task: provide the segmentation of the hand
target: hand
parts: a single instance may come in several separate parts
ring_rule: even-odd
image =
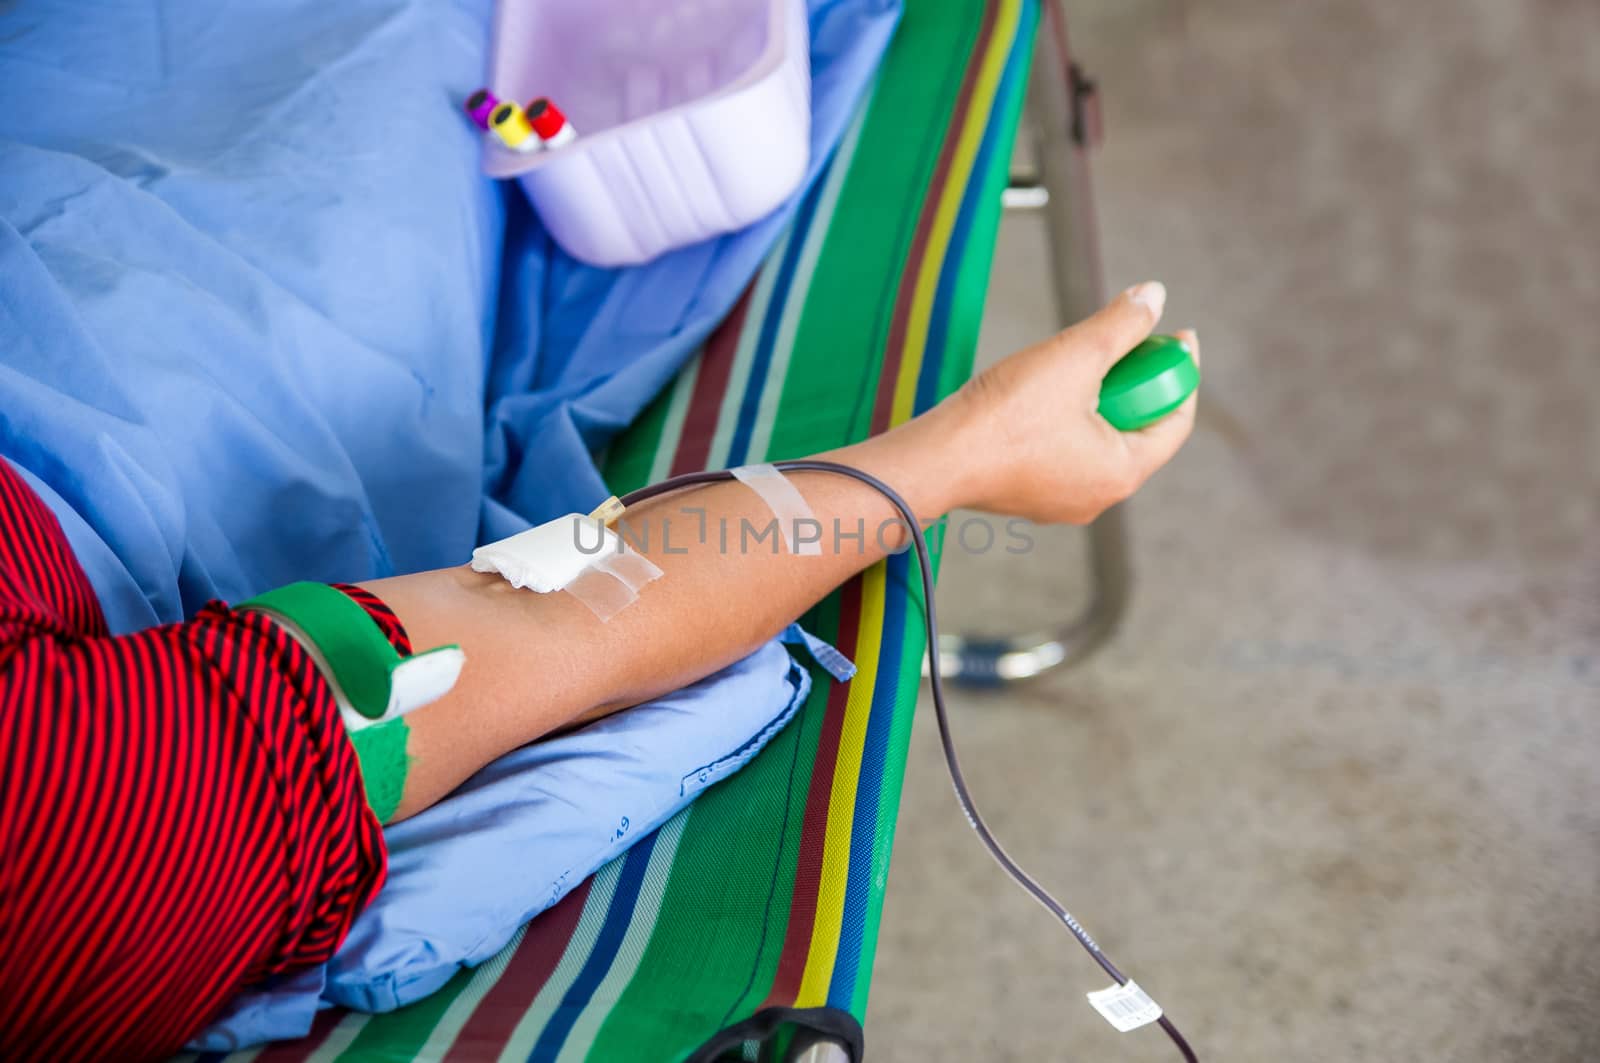
[[[1158,281],[1129,288],[1096,314],[1047,340],[1016,353],[981,373],[933,412],[954,421],[960,464],[958,505],[1048,523],[1086,523],[1129,496],[1176,453],[1193,429],[1197,395],[1158,423],[1134,432],[1119,432],[1097,413],[1100,384],[1109,369],[1150,333],[1160,318],[1167,292]],[[1192,329],[1177,333],[1198,363],[1199,341]]]

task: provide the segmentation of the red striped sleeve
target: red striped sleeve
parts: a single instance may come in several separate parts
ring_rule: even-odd
[[[382,884],[385,861],[381,829],[365,803],[357,763],[329,689],[306,652],[268,617],[210,603],[188,622],[110,638],[91,588],[47,509],[6,463],[0,460],[0,802],[0,1058],[78,1060],[161,1058],[183,1044],[242,987],[266,976],[326,960]],[[404,654],[410,649],[403,627],[383,603],[361,588],[346,587]]]
[[[401,622],[386,603],[366,589],[350,584],[336,583],[332,585],[353,599],[364,608],[386,637],[403,657],[412,654],[411,642]]]

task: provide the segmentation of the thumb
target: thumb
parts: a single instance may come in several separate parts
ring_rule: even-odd
[[[1167,296],[1165,285],[1158,281],[1150,281],[1130,287],[1093,315],[1071,328],[1069,332],[1086,342],[1099,360],[1098,370],[1102,375],[1139,343],[1150,335],[1161,316]]]

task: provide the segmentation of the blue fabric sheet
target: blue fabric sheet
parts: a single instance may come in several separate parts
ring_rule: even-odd
[[[561,737],[523,748],[481,771],[446,801],[386,831],[390,878],[374,903],[359,917],[333,962],[242,995],[191,1047],[203,1051],[222,1051],[306,1034],[319,1008],[335,1003],[363,1011],[389,1011],[433,993],[463,966],[475,966],[496,954],[533,915],[550,906],[627,846],[661,825],[702,791],[746,764],[797,711],[811,688],[808,674],[776,641],[705,681]],[[837,654],[793,626],[782,639],[811,649],[818,661],[838,669]]]
[[[550,243],[515,185],[494,185],[479,174],[477,136],[458,105],[482,80],[489,5],[398,0],[288,0],[273,5],[68,1],[9,6],[0,38],[0,453],[25,472],[63,522],[117,633],[184,618],[213,596],[235,601],[298,579],[359,580],[464,562],[473,546],[567,511],[587,511],[606,494],[592,458],[658,392],[731,305],[792,212],[792,202],[758,225],[630,269],[604,270],[577,263]],[[894,26],[897,0],[810,0],[814,83],[811,179],[833,147]]]
[[[752,228],[626,270],[601,270],[572,261],[548,240],[518,189],[480,176],[476,138],[458,104],[482,79],[489,10],[485,0],[285,0],[271,5],[63,0],[6,7],[0,39],[0,449],[58,515],[117,633],[184,618],[213,596],[236,601],[295,580],[360,580],[464,562],[475,545],[598,502],[606,493],[592,457],[635,417],[725,314],[792,213],[792,202]],[[559,887],[549,872],[515,897],[494,891],[423,903],[405,883],[496,883],[506,837],[580,879],[600,859],[584,830],[556,826],[553,804],[594,801],[593,816],[649,824],[689,799],[681,775],[719,746],[736,754],[785,718],[801,689],[781,649],[774,646],[682,696],[493,764],[466,793],[390,833],[395,879],[332,967],[244,1001],[224,1039],[294,1031],[318,995],[373,1007],[401,1001],[487,955]],[[809,0],[814,85],[811,181],[837,140],[892,31],[898,0]],[[568,749],[587,749],[560,795],[548,777]],[[546,791],[550,800],[496,804],[494,794]],[[623,758],[621,740],[660,756]]]

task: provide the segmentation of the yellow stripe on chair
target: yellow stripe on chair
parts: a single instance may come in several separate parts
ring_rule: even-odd
[[[796,1002],[798,1008],[826,1005],[839,943],[848,881],[854,814],[861,763],[879,668],[879,657],[883,638],[887,566],[881,562],[868,569],[862,577],[861,616],[853,659],[857,666],[856,676],[851,679],[830,794],[818,902],[806,964]]]
[[[1021,0],[1000,0],[996,27],[983,58],[929,234],[929,238],[922,261],[916,265],[915,288],[895,388],[890,425],[901,424],[913,416],[917,380],[920,372],[934,300],[950,241],[969,179],[986,131],[1003,72],[1020,24]]]

